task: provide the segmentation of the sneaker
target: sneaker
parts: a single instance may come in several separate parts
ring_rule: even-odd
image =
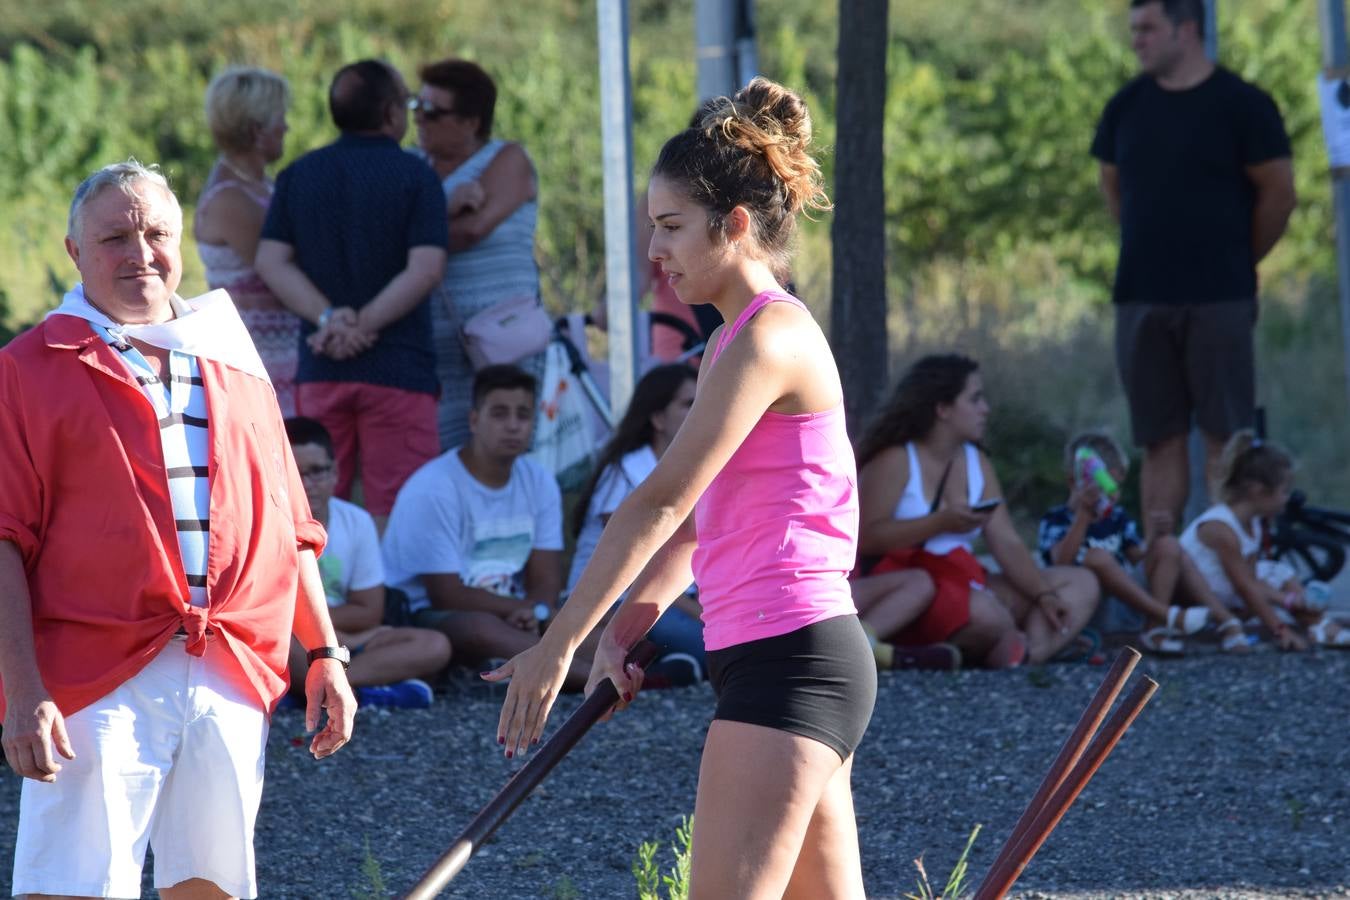
[[[432,707],[433,694],[429,684],[418,679],[408,679],[387,685],[358,687],[355,692],[360,706],[414,709],[423,709]]]
[[[678,651],[664,655],[645,671],[643,686],[647,688],[662,688],[690,686],[702,680],[703,675],[701,666],[693,656]]]

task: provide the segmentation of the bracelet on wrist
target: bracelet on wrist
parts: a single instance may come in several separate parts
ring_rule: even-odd
[[[320,313],[316,322],[317,327],[321,329],[325,327],[331,319],[334,312],[333,306],[329,306]]]

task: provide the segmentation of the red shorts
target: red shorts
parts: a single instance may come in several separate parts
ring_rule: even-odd
[[[936,555],[918,547],[889,553],[869,571],[872,575],[894,570],[917,569],[925,571],[933,580],[936,591],[933,601],[919,617],[894,636],[892,643],[904,645],[921,645],[945,641],[970,622],[970,593],[973,588],[985,588],[986,573],[974,556],[962,547],[944,555]]]
[[[437,429],[437,399],[431,394],[361,383],[309,382],[296,385],[297,414],[317,419],[331,433],[339,475],[334,494],[349,500],[359,464],[363,500],[367,511],[376,516],[388,516],[400,487],[415,470],[440,453]]]

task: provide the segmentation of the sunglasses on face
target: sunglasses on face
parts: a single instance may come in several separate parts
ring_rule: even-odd
[[[441,108],[420,97],[411,97],[407,102],[407,107],[412,114],[429,122],[434,122],[445,116],[454,114],[455,110]]]

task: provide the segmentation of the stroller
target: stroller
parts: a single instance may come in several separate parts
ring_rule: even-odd
[[[566,353],[569,371],[583,390],[590,402],[596,427],[597,442],[604,443],[619,418],[610,405],[608,386],[608,367],[606,363],[593,360],[585,350],[585,328],[597,324],[589,314],[573,314],[555,319],[553,340]],[[638,359],[640,373],[661,362],[686,363],[695,359],[703,352],[706,342],[702,334],[682,319],[668,313],[643,311],[638,314],[639,336]],[[657,326],[673,329],[681,337],[681,351],[675,359],[665,361],[654,359],[651,350],[651,333]]]

